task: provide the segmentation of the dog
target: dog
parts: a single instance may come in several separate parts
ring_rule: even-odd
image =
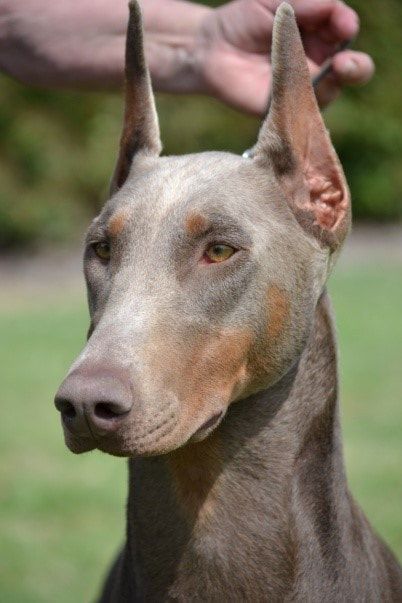
[[[76,454],[94,449],[129,458],[129,488],[126,542],[111,570],[99,600],[103,603],[130,601],[260,601],[357,602],[402,601],[402,571],[391,551],[374,533],[348,491],[344,468],[338,412],[338,387],[336,347],[326,283],[350,227],[350,196],[343,171],[319,112],[292,8],[284,3],[278,8],[274,25],[272,54],[273,76],[271,107],[249,159],[220,151],[162,158],[156,111],[144,55],[140,14],[137,4],[131,2],[126,51],[126,107],[119,154],[111,185],[110,199],[88,230],[84,261],[91,320],[88,342],[60,387],[54,402],[61,415],[67,447]]]

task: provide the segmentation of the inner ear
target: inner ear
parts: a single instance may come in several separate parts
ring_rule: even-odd
[[[327,148],[325,137],[318,137],[315,152],[308,151],[305,156],[300,158],[304,184],[308,192],[306,207],[315,215],[315,224],[325,230],[334,231],[341,222],[345,219],[349,204],[349,195],[340,165],[332,149]],[[314,141],[310,144],[314,145]]]

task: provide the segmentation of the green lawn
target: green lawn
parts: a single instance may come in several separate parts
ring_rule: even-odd
[[[87,325],[85,300],[68,299],[68,292],[58,301],[45,301],[41,308],[26,299],[0,311],[0,351],[2,414],[0,424],[0,469],[1,525],[0,600],[6,602],[79,603],[91,600],[108,563],[122,537],[125,493],[125,461],[96,453],[75,457],[64,448],[57,414],[52,406],[53,395],[70,362],[82,345]],[[401,267],[372,266],[343,269],[333,278],[331,288],[336,311],[341,353],[342,409],[347,467],[352,489],[374,525],[402,559],[402,282]]]

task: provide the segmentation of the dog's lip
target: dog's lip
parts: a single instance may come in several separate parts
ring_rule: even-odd
[[[201,425],[193,434],[190,438],[191,441],[199,441],[203,439],[209,435],[219,424],[223,418],[226,411],[222,410],[214,414]]]
[[[219,421],[223,414],[223,410],[211,416],[199,429],[198,428],[194,435],[201,431],[208,429],[211,427],[215,426],[215,424]]]
[[[130,457],[134,458],[138,457],[155,456],[166,453],[175,448],[174,441],[180,434],[180,423],[174,415],[168,420],[163,422],[163,424],[138,437],[138,433],[131,434],[119,432],[111,433],[100,433],[94,434],[94,447],[102,452],[119,457]]]
[[[97,448],[97,444],[95,440],[91,437],[75,436],[68,431],[68,435],[65,435],[65,441],[67,446],[73,453],[78,454],[89,452]]]
[[[121,434],[98,433],[94,434],[88,425],[88,430],[84,433],[75,433],[65,428],[66,436],[66,444],[71,451],[77,454],[89,451],[96,449],[107,454],[120,457],[152,456],[166,453],[189,442],[196,442],[205,439],[219,425],[225,414],[225,409],[221,409],[211,415],[183,442],[172,447],[168,444],[166,449],[154,450],[152,443],[148,451],[146,446],[135,444],[131,446],[121,438]],[[169,430],[171,436],[176,430]]]

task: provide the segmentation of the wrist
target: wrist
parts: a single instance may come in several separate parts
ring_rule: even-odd
[[[158,91],[181,93],[198,93],[206,91],[203,77],[201,43],[201,33],[205,20],[213,13],[213,9],[198,4],[177,0],[145,0],[141,5],[146,33],[145,42],[147,58],[154,87]]]

